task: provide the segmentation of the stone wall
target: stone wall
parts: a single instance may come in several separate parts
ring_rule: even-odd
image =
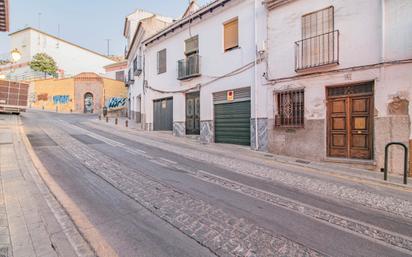
[[[214,128],[213,121],[211,120],[203,120],[205,121],[200,121],[200,139],[201,143],[206,144],[213,143],[214,141]]]
[[[258,144],[256,147],[256,131],[255,127],[256,123],[256,119],[252,118],[251,121],[251,149],[255,149],[261,151],[267,151],[268,149],[268,119],[266,118],[259,118],[257,119],[258,135]]]
[[[273,119],[268,120],[268,151],[276,154],[320,161],[324,158],[326,152],[325,148],[326,144],[325,127],[325,120],[305,120],[305,124],[304,128],[289,129],[285,128],[275,128]]]

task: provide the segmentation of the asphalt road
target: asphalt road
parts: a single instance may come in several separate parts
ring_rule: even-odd
[[[303,191],[299,188],[243,174],[217,164],[187,157],[182,151],[194,151],[181,144],[182,152],[175,152],[147,142],[147,138],[138,135],[90,126],[87,122],[96,116],[59,114],[42,112],[28,112],[21,115],[25,131],[36,153],[54,180],[72,200],[90,222],[90,226],[78,227],[85,236],[98,233],[99,237],[86,238],[95,249],[99,249],[98,245],[102,240],[119,256],[177,256],[335,256],[412,256],[412,219],[347,201],[332,199]],[[368,192],[375,190],[365,187]],[[363,186],[354,185],[357,189]]]

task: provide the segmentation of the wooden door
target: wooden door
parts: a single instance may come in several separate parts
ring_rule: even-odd
[[[195,92],[197,93],[191,93],[186,95],[186,134],[192,134],[199,135],[200,133],[200,96],[199,92]]]
[[[372,159],[373,145],[373,86],[370,82],[369,84],[364,84],[341,87],[328,88],[328,156],[333,157],[360,159]]]

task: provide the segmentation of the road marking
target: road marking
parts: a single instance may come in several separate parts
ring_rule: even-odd
[[[175,165],[179,163],[176,162],[165,158],[160,157],[159,159],[163,160],[164,161]]]
[[[148,160],[151,162],[167,168],[170,166],[167,164],[154,159],[150,159],[152,160]]]
[[[126,147],[121,147],[130,153],[138,154],[141,155],[146,154],[146,152],[142,150],[130,148],[131,147],[124,146]]]

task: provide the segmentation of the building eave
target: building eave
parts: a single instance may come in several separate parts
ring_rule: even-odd
[[[263,3],[263,4],[268,10],[272,10],[276,8],[289,3],[294,1],[296,0],[265,0]]]
[[[42,34],[55,39],[73,46],[91,53],[107,59],[108,60],[114,63],[115,61],[113,60],[109,57],[105,55],[101,54],[97,52],[83,47],[60,38],[47,33],[32,27],[29,27],[22,29],[9,34],[9,36],[13,36],[14,35],[28,30],[32,30],[34,31]]]
[[[224,7],[225,5],[234,0],[216,0],[204,6],[194,13],[188,16],[173,23],[169,26],[155,34],[151,36],[143,41],[143,44],[147,46],[152,43],[161,38],[166,36],[171,33],[174,33],[175,30],[181,28],[186,25],[190,23],[191,23],[197,19],[201,19],[205,14],[211,13],[216,9]]]

